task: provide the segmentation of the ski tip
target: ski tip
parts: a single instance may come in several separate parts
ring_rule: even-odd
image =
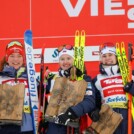
[[[82,30],[81,32],[81,36],[85,36],[86,35],[85,30]]]
[[[31,30],[27,30],[26,29],[25,34],[32,34],[32,31]]]
[[[75,36],[79,36],[79,30],[76,30],[75,32]]]
[[[29,37],[31,38],[32,36],[32,31],[30,30],[26,30],[24,34],[24,36]]]
[[[32,31],[30,30],[26,30],[24,34],[24,39],[27,44],[32,45]]]

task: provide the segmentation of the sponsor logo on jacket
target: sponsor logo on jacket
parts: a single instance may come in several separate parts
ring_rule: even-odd
[[[108,86],[117,85],[122,85],[122,80],[121,76],[117,76],[115,77],[107,78],[100,81],[101,83],[102,88],[104,88]]]
[[[108,98],[106,102],[106,103],[117,102],[125,102],[126,101],[126,97],[124,96],[125,97],[121,96],[115,96],[117,97]]]

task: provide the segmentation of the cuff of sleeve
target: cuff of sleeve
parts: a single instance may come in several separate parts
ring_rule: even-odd
[[[77,119],[78,117],[71,107],[69,109],[68,107],[67,114],[70,118],[71,119]]]

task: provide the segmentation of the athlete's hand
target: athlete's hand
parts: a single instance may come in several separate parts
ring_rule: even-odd
[[[97,122],[100,118],[99,110],[100,111],[99,109],[96,109],[90,113],[88,113],[89,117],[93,120],[91,121]]]
[[[58,115],[55,121],[55,123],[58,123],[63,125],[67,125],[67,124],[70,120],[69,116],[67,116],[67,114],[60,113],[62,114]]]
[[[83,73],[82,72],[80,69],[76,68],[76,73],[77,77],[81,77]]]
[[[55,123],[64,124],[62,125],[67,125],[68,121],[69,122],[72,118],[73,120],[77,118],[77,116],[74,111],[70,108],[69,107],[65,113],[62,113],[56,117]]]
[[[125,92],[129,92],[129,91],[132,86],[132,80],[131,82],[127,82],[125,86],[124,85],[124,90]]]

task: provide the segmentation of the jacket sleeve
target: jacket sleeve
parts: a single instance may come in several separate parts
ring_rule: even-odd
[[[128,92],[134,96],[134,69],[132,72],[132,85]]]
[[[83,101],[82,101],[75,106],[71,107],[72,109],[78,117],[82,116],[87,113],[92,111],[95,107],[96,103],[95,105],[95,97],[94,86],[92,85],[91,78],[89,76],[85,75],[84,78],[87,83],[88,81],[88,84],[85,95]]]
[[[97,107],[100,111],[102,103],[101,102],[102,97],[101,96],[100,92],[95,85],[96,81],[97,81],[97,77],[95,77],[92,81],[95,91],[95,95],[96,105],[96,109]]]
[[[134,96],[134,82],[132,82],[132,85],[128,92],[129,93],[133,96]]]

